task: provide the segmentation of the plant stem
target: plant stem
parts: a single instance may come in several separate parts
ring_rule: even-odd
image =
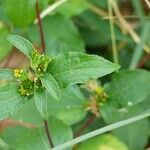
[[[109,16],[110,25],[111,37],[112,43],[113,57],[114,63],[118,64],[119,63],[118,58],[117,50],[116,46],[116,42],[115,33],[114,23],[113,19],[111,19],[113,15],[112,7],[109,1],[110,0],[108,0],[108,4]]]
[[[93,115],[89,117],[87,121],[86,121],[84,125],[83,123],[83,126],[75,133],[74,137],[76,137],[80,136],[81,133],[88,127],[92,124],[96,117],[94,114]]]
[[[45,48],[45,42],[43,30],[42,26],[42,22],[40,16],[39,5],[38,0],[37,0],[36,5],[36,13],[38,21],[39,32],[40,34],[41,42],[42,48],[42,52],[44,52]]]
[[[40,34],[41,40],[42,52],[44,52],[45,48],[45,42],[43,30],[42,26],[42,22],[40,16],[39,5],[38,0],[36,2],[36,13],[38,21],[39,32]],[[49,143],[51,148],[53,148],[54,147],[50,133],[48,126],[48,121],[47,120],[43,120],[44,122],[45,131],[47,136],[48,140]]]
[[[46,120],[44,120],[44,124],[45,130],[48,140],[49,143],[52,149],[54,147],[50,133],[48,126],[48,121]]]
[[[137,67],[140,68],[142,68],[145,64],[147,62],[150,60],[150,54],[146,54],[139,63]]]

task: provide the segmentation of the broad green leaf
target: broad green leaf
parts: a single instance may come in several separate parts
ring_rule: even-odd
[[[88,9],[88,5],[89,6],[87,1],[85,0],[80,1],[82,0],[70,0],[66,2],[56,9],[56,12],[59,12],[65,16],[70,18],[74,16],[76,16],[80,14],[84,11]]]
[[[131,105],[140,101],[141,101],[150,94],[150,72],[149,72],[145,70],[138,70],[130,71],[126,70],[128,71],[123,71],[116,73],[113,77],[109,87],[108,94],[109,94],[111,103],[117,107],[123,107],[127,106],[131,104]]]
[[[71,51],[84,52],[84,44],[83,40],[76,27],[71,20],[59,14],[54,14],[56,15],[51,15],[44,18],[42,21],[45,38],[46,46],[46,53],[50,55],[51,56],[55,56],[61,53],[67,52]],[[28,33],[29,35],[29,37],[34,44],[40,47],[41,47],[41,42],[40,40],[38,27],[39,26],[35,25],[30,28]]]
[[[57,118],[58,118],[67,124],[70,125],[74,124],[80,121],[85,117],[86,113],[85,107],[86,103],[85,97],[82,94],[78,86],[70,86],[63,90],[61,96],[62,94],[61,100],[58,102],[51,99],[48,99],[49,102],[48,107],[48,112],[53,115]],[[73,117],[74,116],[76,117]]]
[[[63,54],[53,58],[49,65],[48,70],[48,71],[56,80],[60,86],[61,87],[66,87],[66,86],[75,84],[79,83],[83,83],[89,80],[104,76],[113,72],[118,69],[119,69],[119,66],[110,62],[107,60],[99,56],[95,55],[90,55],[82,53],[71,52],[69,53]]]
[[[126,143],[129,148],[130,149],[143,150],[147,142],[149,134],[150,127],[149,124],[149,120],[147,119],[143,119],[143,120],[136,122],[126,126],[120,128],[112,131],[113,133],[125,143]],[[102,116],[104,119],[108,124],[116,122],[136,115],[137,114],[141,113],[149,109],[150,102],[148,98],[146,101],[147,102],[141,102],[138,104],[131,106],[126,107],[119,109],[115,108],[112,106],[108,104],[103,107],[100,109],[101,111]],[[139,137],[139,132],[142,128],[142,132],[140,132],[140,136]]]
[[[0,137],[0,149],[3,150],[9,150],[9,147],[5,141],[3,141]]]
[[[12,70],[3,68],[0,68],[0,80],[11,80],[15,79],[13,75]]]
[[[32,100],[28,100],[18,112],[12,116],[10,117],[16,120],[21,120],[21,121],[30,123],[40,125],[38,124],[42,124],[43,120],[40,115],[35,105],[34,99],[30,99]]]
[[[32,22],[36,15],[35,14],[35,8],[36,0],[18,0],[20,1],[12,0],[6,0],[5,5],[5,11],[8,16],[13,23],[17,26],[22,27],[24,27],[28,25]]]
[[[59,100],[61,96],[60,97],[60,92],[59,87],[56,81],[53,77],[54,76],[49,75],[51,74],[45,73],[43,77],[41,77],[41,81],[43,86],[45,87],[48,92],[55,100]]]
[[[47,97],[45,95],[45,90],[43,89],[39,89],[35,91],[34,94],[34,99],[36,107],[42,118],[47,120]]]
[[[128,149],[124,144],[123,142],[122,142],[118,139],[110,134],[105,134],[103,135],[97,136],[88,140],[84,142],[79,145],[78,150],[128,150]]]
[[[55,150],[61,150],[71,146],[79,143],[91,138],[96,136],[110,131],[116,129],[127,125],[138,121],[148,117],[150,116],[150,109],[146,110],[148,111],[145,111],[141,114],[139,114],[135,116],[128,119],[123,120],[112,124],[98,129],[88,133],[82,136],[76,138],[70,141],[60,145],[56,147],[55,146]]]
[[[4,119],[10,116],[20,109],[23,104],[24,103],[26,99],[22,99],[24,98],[20,96],[18,92],[18,87],[16,85],[10,84],[11,85],[1,86],[0,89],[0,120]]]
[[[101,109],[100,107],[101,113],[104,119],[108,124],[116,122],[133,116],[137,114],[137,113],[141,113],[149,109],[150,101],[149,102],[150,96],[149,98],[150,92],[149,90],[150,86],[150,74],[148,71],[142,70],[136,70],[132,71],[122,71],[114,75],[113,79],[112,80],[106,89],[109,95],[109,98],[107,103]],[[127,144],[130,149],[142,150],[147,142],[148,136],[149,127],[149,123],[147,119],[143,120],[132,124],[113,131],[119,138]],[[140,138],[139,135],[139,131],[142,127],[142,133],[140,133]]]
[[[52,116],[50,117],[49,118],[48,123],[49,125],[49,129],[51,133],[52,139],[54,146],[56,146],[64,143],[72,139],[73,138],[73,134],[71,128],[70,126],[69,128],[69,126],[65,124],[61,121]]]
[[[0,135],[2,139],[6,141],[10,147],[11,149],[22,150],[49,150],[50,148],[46,135],[44,127],[37,128],[33,129],[29,129],[21,127],[12,127],[14,128],[9,128],[4,132]],[[61,121],[51,116],[49,119],[49,128],[54,146],[60,145],[61,144],[72,139],[73,135],[72,134],[71,128],[65,124]]]
[[[0,26],[0,62],[2,60],[8,55],[12,48],[11,44],[7,41],[7,38],[6,38],[9,33],[9,31],[6,27],[2,27],[2,29]]]
[[[31,53],[34,49],[34,46],[30,43],[31,42],[26,39],[20,36],[16,35],[8,35],[8,37],[7,37],[11,44],[21,51],[23,53],[28,57],[30,58],[31,54]]]
[[[21,127],[12,127],[7,129],[1,134],[0,135],[1,138],[7,142],[10,148],[10,149],[21,150],[49,150],[50,148],[48,141],[44,132],[44,129],[42,128],[29,129]]]

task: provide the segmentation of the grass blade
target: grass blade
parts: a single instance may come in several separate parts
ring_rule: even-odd
[[[91,132],[79,137],[72,140],[56,147],[52,149],[55,150],[62,150],[66,148],[81,142],[86,140],[88,139],[104,133],[118,128],[129,124],[140,120],[150,116],[150,110],[146,111],[143,113],[131,118],[115,123],[112,124],[102,128],[96,130]]]

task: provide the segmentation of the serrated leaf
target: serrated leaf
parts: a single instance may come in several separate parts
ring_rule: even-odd
[[[34,99],[36,107],[38,111],[43,119],[47,120],[47,97],[45,95],[45,90],[43,89],[39,89],[35,91],[34,94]]]
[[[114,136],[113,136],[110,134],[103,134],[105,135],[100,135],[96,137],[90,139],[84,142],[79,145],[78,150],[92,150],[90,149],[95,150],[128,150],[128,149],[124,144],[123,142],[122,142]]]
[[[53,77],[54,76],[49,75],[51,74],[45,73],[44,76],[41,77],[41,81],[43,86],[45,87],[48,92],[55,100],[59,100],[61,96],[60,97],[60,92],[59,87],[56,81]]]
[[[13,75],[12,70],[3,68],[0,68],[0,80],[11,80],[15,79]]]
[[[62,94],[61,100],[58,102],[53,100],[49,98],[48,100],[49,100],[48,108],[48,112],[53,115],[57,118],[58,118],[64,122],[69,125],[72,125],[82,120],[85,116],[87,112],[86,111],[84,106],[86,105],[86,99],[82,94],[78,86],[70,86],[63,90],[61,96]],[[73,117],[74,116],[76,117]]]
[[[89,80],[104,76],[111,73],[120,68],[118,65],[114,64],[103,58],[99,56],[95,55],[90,55],[82,53],[71,52],[63,55],[60,55],[52,59],[52,60],[49,65],[48,70],[48,71],[55,79],[58,83],[60,87],[66,87],[66,86],[75,84],[79,83],[83,83]]]
[[[17,90],[18,90],[18,87],[16,85],[10,84],[11,85],[1,86],[0,89],[0,120],[4,119],[10,116],[14,113],[19,110],[25,101],[23,98],[23,97],[20,96]]]
[[[34,49],[34,46],[30,43],[31,42],[26,39],[20,36],[16,35],[11,34],[13,35],[8,35],[7,39],[9,40],[12,45],[13,45],[19,50],[23,53],[28,57],[30,58],[31,54],[31,53]]]

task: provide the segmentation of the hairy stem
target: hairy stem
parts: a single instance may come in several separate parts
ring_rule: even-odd
[[[45,48],[45,42],[43,30],[42,23],[40,16],[39,5],[38,0],[37,0],[36,5],[36,12],[38,23],[39,31],[41,40],[42,52],[44,52]]]
[[[45,130],[48,140],[49,143],[52,149],[54,147],[50,133],[48,126],[48,121],[46,120],[44,120],[44,124]]]
[[[92,124],[96,117],[94,114],[93,115],[89,117],[87,121],[86,121],[84,125],[83,123],[83,126],[75,133],[74,137],[76,137],[80,136],[83,131]]]

